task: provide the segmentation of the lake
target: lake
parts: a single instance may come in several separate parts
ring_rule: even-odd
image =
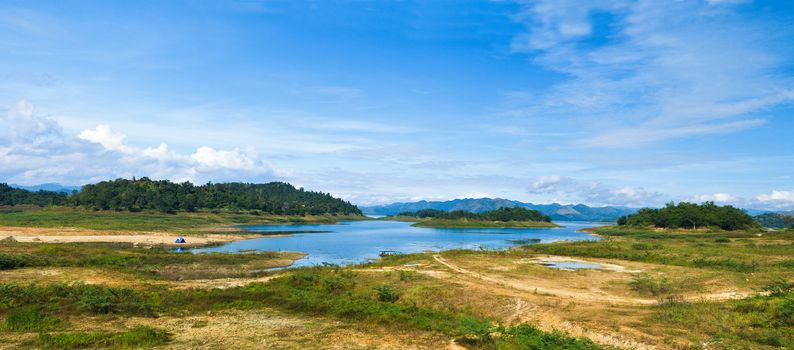
[[[594,240],[599,238],[584,232],[577,232],[583,228],[601,226],[606,223],[578,222],[556,222],[566,227],[547,229],[486,228],[480,229],[446,229],[410,227],[411,222],[385,221],[346,221],[336,224],[284,225],[270,225],[240,226],[250,232],[275,233],[292,233],[287,235],[237,241],[214,247],[193,249],[192,252],[235,252],[247,250],[272,251],[292,251],[308,253],[306,257],[295,262],[292,267],[319,265],[326,263],[344,265],[365,262],[369,259],[376,259],[381,251],[396,251],[402,253],[414,253],[428,250],[437,251],[456,249],[503,249],[518,245],[532,243],[545,243],[566,240]]]

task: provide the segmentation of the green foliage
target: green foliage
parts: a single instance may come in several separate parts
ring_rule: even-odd
[[[775,213],[767,213],[758,215],[753,218],[757,223],[763,227],[767,228],[778,229],[786,229],[794,227],[794,217],[792,216]]]
[[[0,310],[21,307],[39,306],[53,312],[84,312],[96,314],[105,314],[112,313],[132,315],[153,315],[153,311],[156,307],[156,300],[129,288],[119,288],[96,285],[75,284],[71,285],[63,284],[35,285],[0,284]]]
[[[632,281],[629,283],[632,289],[642,294],[657,296],[662,296],[671,293],[673,290],[672,286],[665,276],[658,279],[654,278],[648,274],[641,274],[633,276]]]
[[[512,221],[530,221],[551,222],[551,217],[543,214],[538,211],[530,209],[517,207],[504,207],[481,213],[475,213],[459,210],[448,212],[439,210],[429,209],[422,210],[415,212],[408,212],[400,213],[399,216],[409,216],[421,218],[429,218],[449,220],[466,219],[470,220],[493,221],[507,222]]]
[[[26,254],[12,254],[0,253],[0,270],[14,269],[17,268],[33,266],[40,266],[46,264],[45,259],[41,257],[36,257]]]
[[[117,349],[148,348],[167,344],[171,339],[171,334],[163,330],[144,326],[139,326],[127,331],[111,333],[112,332],[76,332],[51,334],[43,333],[39,335],[35,342],[37,346],[46,349],[85,349],[108,348]]]
[[[0,183],[0,205],[8,206],[19,205],[35,205],[40,206],[59,205],[63,205],[67,203],[67,195],[60,192],[42,191],[29,191],[27,190],[14,188],[5,183]]]
[[[61,322],[59,319],[45,315],[38,306],[26,306],[9,310],[5,317],[5,321],[0,329],[7,331],[28,332],[48,331],[57,327]]]
[[[656,227],[677,229],[678,228],[694,229],[702,227],[716,227],[726,230],[735,230],[753,228],[755,224],[753,218],[743,211],[731,206],[718,206],[711,202],[700,204],[681,202],[677,204],[669,203],[662,209],[644,208],[633,214],[618,220],[618,225],[639,226],[648,226],[652,225]]]
[[[533,349],[580,350],[603,349],[607,347],[600,346],[588,339],[579,337],[572,337],[560,331],[548,332],[541,331],[533,326],[526,324],[522,324],[501,330],[501,336],[496,339],[494,348],[498,350],[517,349]]]
[[[776,279],[772,282],[764,287],[763,290],[773,296],[779,296],[794,293],[794,281],[789,281],[781,277]]]
[[[182,233],[224,233],[245,234],[247,231],[223,231],[209,232],[195,230],[201,226],[212,226],[253,223],[279,223],[284,224],[307,223],[335,223],[342,217],[329,215],[321,216],[293,216],[275,215],[263,216],[232,210],[226,210],[213,213],[205,211],[198,213],[181,212],[173,214],[155,212],[97,211],[82,208],[58,207],[50,207],[41,209],[31,209],[0,212],[0,226],[51,227],[72,227],[96,230],[174,231]]]
[[[69,198],[73,204],[100,210],[126,210],[130,211],[153,210],[169,213],[180,211],[195,211],[199,209],[222,209],[226,208],[252,210],[279,215],[361,215],[360,210],[353,204],[333,197],[327,193],[306,191],[302,188],[298,189],[287,183],[273,182],[265,184],[233,183],[208,184],[196,186],[189,182],[174,183],[167,180],[155,181],[145,177],[137,180],[120,179],[83,186],[82,190]]]
[[[723,302],[710,302],[704,301],[692,302],[663,303],[653,308],[655,312],[647,321],[652,325],[675,326],[687,329],[699,329],[709,335],[710,342],[722,344],[725,349],[790,348],[794,345],[794,335],[791,331],[794,321],[791,316],[794,311],[794,294],[788,293],[784,295],[757,296]]]
[[[373,288],[376,293],[377,299],[382,302],[392,302],[390,303],[396,302],[399,298],[399,294],[397,290],[392,286],[388,284],[377,285]]]
[[[705,258],[701,257],[693,260],[692,263],[695,267],[706,267],[736,271],[741,272],[756,272],[758,269],[758,264],[756,261],[748,262],[750,263],[735,260],[730,258]]]

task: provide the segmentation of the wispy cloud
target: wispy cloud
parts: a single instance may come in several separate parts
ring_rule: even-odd
[[[543,94],[523,96],[524,107],[511,112],[515,115],[565,118],[590,128],[594,136],[574,141],[580,146],[629,147],[672,139],[708,134],[734,132],[763,125],[764,119],[756,114],[794,100],[793,79],[778,69],[788,58],[774,52],[774,32],[787,28],[769,28],[736,15],[729,4],[708,4],[696,2],[624,1],[554,1],[526,1],[523,12],[516,18],[527,25],[527,32],[517,37],[513,44],[514,51],[536,55],[535,63],[564,75],[564,79]],[[512,99],[518,99],[522,94],[513,94]],[[602,28],[596,37],[596,26]]]
[[[554,202],[571,203],[587,203],[597,205],[642,206],[657,206],[669,200],[668,196],[639,187],[617,186],[596,180],[581,180],[559,175],[541,176],[533,180],[528,190],[530,194],[543,194],[555,196]]]

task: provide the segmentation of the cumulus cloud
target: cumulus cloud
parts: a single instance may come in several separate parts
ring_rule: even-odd
[[[557,175],[539,177],[532,182],[528,191],[532,194],[543,194],[557,196],[557,201],[570,203],[579,202],[597,205],[642,206],[650,206],[659,205],[667,200],[667,196],[657,192],[651,192],[644,189],[625,186],[621,187],[615,186],[599,181],[585,181]]]
[[[507,114],[537,119],[550,117],[573,119],[592,130],[591,136],[575,140],[576,145],[590,147],[630,147],[672,139],[735,132],[764,125],[765,120],[757,114],[794,100],[794,81],[778,68],[790,58],[782,56],[785,50],[775,50],[775,45],[784,46],[779,30],[737,15],[728,4],[736,1],[712,1],[708,3],[693,1],[587,1],[542,0],[522,2],[523,10],[517,19],[527,27],[526,33],[515,37],[513,51],[532,54],[537,64],[568,77],[541,94],[527,94]]]
[[[250,155],[241,153],[238,149],[228,150],[217,150],[207,146],[199,147],[195,153],[190,156],[200,166],[207,169],[224,169],[247,170],[254,169],[257,164],[256,156],[254,154]]]
[[[713,194],[706,194],[698,195],[693,197],[688,201],[697,202],[704,202],[709,201],[717,203],[731,203],[735,202],[740,199],[728,193],[715,193]]]
[[[774,190],[769,193],[758,195],[755,199],[761,204],[767,207],[778,208],[784,208],[789,209],[794,207],[794,190]]]
[[[26,101],[21,101],[0,118],[0,177],[5,181],[26,184],[53,182],[80,184],[118,177],[148,176],[154,178],[196,182],[217,181],[268,181],[279,178],[281,174],[264,162],[254,150],[218,149],[206,146],[199,147],[191,154],[177,152],[164,143],[154,147],[139,147],[129,144],[126,135],[105,124],[81,131],[75,136],[67,135],[54,119],[37,115],[32,104]]]
[[[130,153],[133,149],[126,145],[126,137],[124,134],[112,131],[109,125],[101,124],[94,129],[86,129],[79,133],[77,137],[80,139],[100,144],[106,149],[126,153]]]

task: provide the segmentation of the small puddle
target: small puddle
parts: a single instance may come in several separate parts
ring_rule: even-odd
[[[600,264],[590,263],[577,262],[565,261],[545,261],[540,263],[541,265],[552,268],[563,269],[567,270],[584,269],[600,269],[604,267]]]

